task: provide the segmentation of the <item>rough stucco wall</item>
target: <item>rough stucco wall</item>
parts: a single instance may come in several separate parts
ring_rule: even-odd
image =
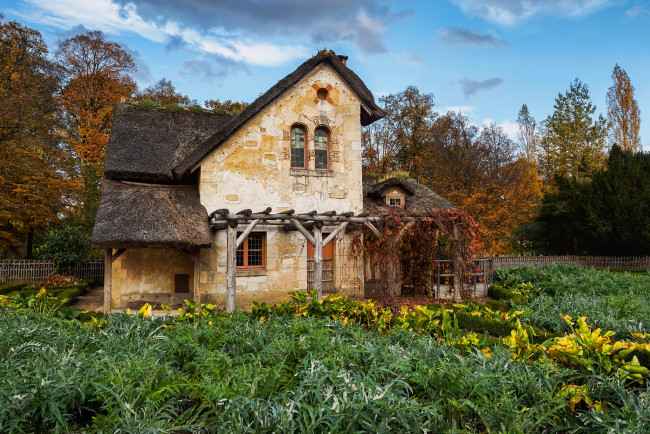
[[[293,209],[298,213],[313,211],[362,212],[362,191],[360,102],[333,70],[326,66],[321,65],[253,119],[205,159],[201,166],[199,189],[202,203],[209,212],[219,208],[227,208],[234,212],[247,208],[258,212],[270,206],[275,212]],[[237,273],[237,305],[245,306],[251,300],[274,302],[286,296],[288,291],[306,289],[307,272],[306,243],[302,235],[296,232],[286,233],[268,225],[255,230],[267,233],[267,265],[264,273]],[[214,234],[213,249],[202,249],[200,282],[202,301],[222,304],[225,300],[226,242],[225,231]],[[363,273],[362,265],[348,259],[350,236],[339,236],[335,252],[335,282],[341,293],[359,294]],[[303,125],[307,131],[308,170],[291,170],[290,165],[290,147],[289,132],[293,124]],[[313,157],[315,128],[325,125],[330,131],[330,172],[316,172]],[[318,100],[316,95],[318,87],[329,88],[328,100]]]
[[[186,298],[192,298],[193,282],[193,260],[188,254],[176,249],[128,249],[113,263],[112,274],[112,308],[125,308],[130,301],[154,301],[158,304],[179,304]],[[175,274],[189,274],[189,284],[190,292],[186,294],[174,294]]]

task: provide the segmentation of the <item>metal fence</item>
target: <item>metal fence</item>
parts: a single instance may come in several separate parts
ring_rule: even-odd
[[[27,282],[31,283],[43,280],[49,274],[53,273],[55,268],[54,263],[50,261],[38,260],[0,260],[0,282]],[[104,279],[104,260],[93,260],[71,268],[70,274],[78,278],[83,279],[94,280],[95,284],[102,284]]]
[[[521,256],[519,257],[497,257],[493,258],[493,268],[501,268],[516,267],[526,265],[542,266],[556,263],[572,264],[587,268],[620,269],[636,269],[641,270],[646,269],[650,269],[650,256],[610,257],[612,256]]]

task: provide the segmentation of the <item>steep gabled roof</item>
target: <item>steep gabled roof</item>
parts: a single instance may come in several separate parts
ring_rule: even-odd
[[[164,109],[152,109],[143,107],[136,103],[121,103],[116,106],[112,129],[104,166],[105,177],[109,179],[147,181],[170,183],[178,180],[173,173],[173,168],[186,159],[196,146],[215,133],[226,123],[231,120],[231,116],[219,115],[209,112],[195,112],[187,110],[175,111]]]
[[[330,53],[320,53],[306,61],[293,72],[286,76],[253,102],[240,114],[231,120],[194,150],[188,158],[173,169],[175,175],[179,177],[188,173],[197,165],[211,152],[266,107],[297,83],[306,75],[320,64],[324,63],[330,66],[350,88],[360,100],[362,104],[361,119],[361,124],[365,126],[383,117],[385,113],[375,102],[372,94],[359,77],[341,61],[338,55]]]
[[[375,215],[390,211],[393,208],[386,204],[381,195],[384,191],[393,186],[397,186],[403,189],[409,196],[405,202],[405,209],[415,213],[422,214],[437,209],[442,209],[447,210],[456,208],[452,203],[435,193],[434,191],[410,178],[404,179],[392,178],[379,182],[368,176],[363,176],[363,203],[364,211]]]
[[[210,247],[212,243],[207,210],[201,205],[197,186],[183,185],[162,185],[104,180],[99,205],[92,236],[92,247],[96,249],[111,248],[177,248]]]

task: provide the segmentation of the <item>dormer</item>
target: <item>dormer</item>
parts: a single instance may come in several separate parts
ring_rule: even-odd
[[[380,199],[387,205],[391,207],[398,207],[403,208],[407,206],[408,197],[414,195],[413,189],[404,182],[396,178],[392,178],[375,185],[368,193],[369,196],[375,199]]]

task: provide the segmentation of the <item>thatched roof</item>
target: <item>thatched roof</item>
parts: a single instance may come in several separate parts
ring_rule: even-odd
[[[327,51],[317,55],[306,61],[293,72],[286,76],[253,102],[241,113],[232,119],[193,151],[191,155],[173,170],[177,176],[187,173],[198,164],[213,150],[275,100],[297,83],[306,75],[320,64],[324,63],[330,66],[350,88],[360,100],[362,104],[360,123],[365,126],[383,117],[385,113],[375,102],[372,94],[359,77],[340,60],[339,56]]]
[[[231,120],[231,116],[206,112],[178,111],[145,108],[136,103],[123,103],[116,106],[114,119],[104,167],[105,178],[112,179],[163,182],[172,182],[179,179],[174,177],[173,169],[181,162],[201,143],[217,131],[227,122]]]
[[[420,214],[431,211],[435,209],[453,209],[456,207],[447,200],[435,193],[434,191],[410,178],[403,179],[395,178],[390,178],[381,182],[377,182],[377,180],[368,176],[363,176],[363,196],[364,212],[372,214],[379,214],[390,211],[393,208],[386,204],[381,196],[386,191],[392,187],[400,187],[408,196],[405,202],[405,210]]]
[[[211,236],[206,208],[201,205],[197,186],[181,185],[158,185],[104,180],[101,197],[92,237],[92,245],[94,249],[115,248],[149,248],[172,247],[178,248],[211,247]]]

